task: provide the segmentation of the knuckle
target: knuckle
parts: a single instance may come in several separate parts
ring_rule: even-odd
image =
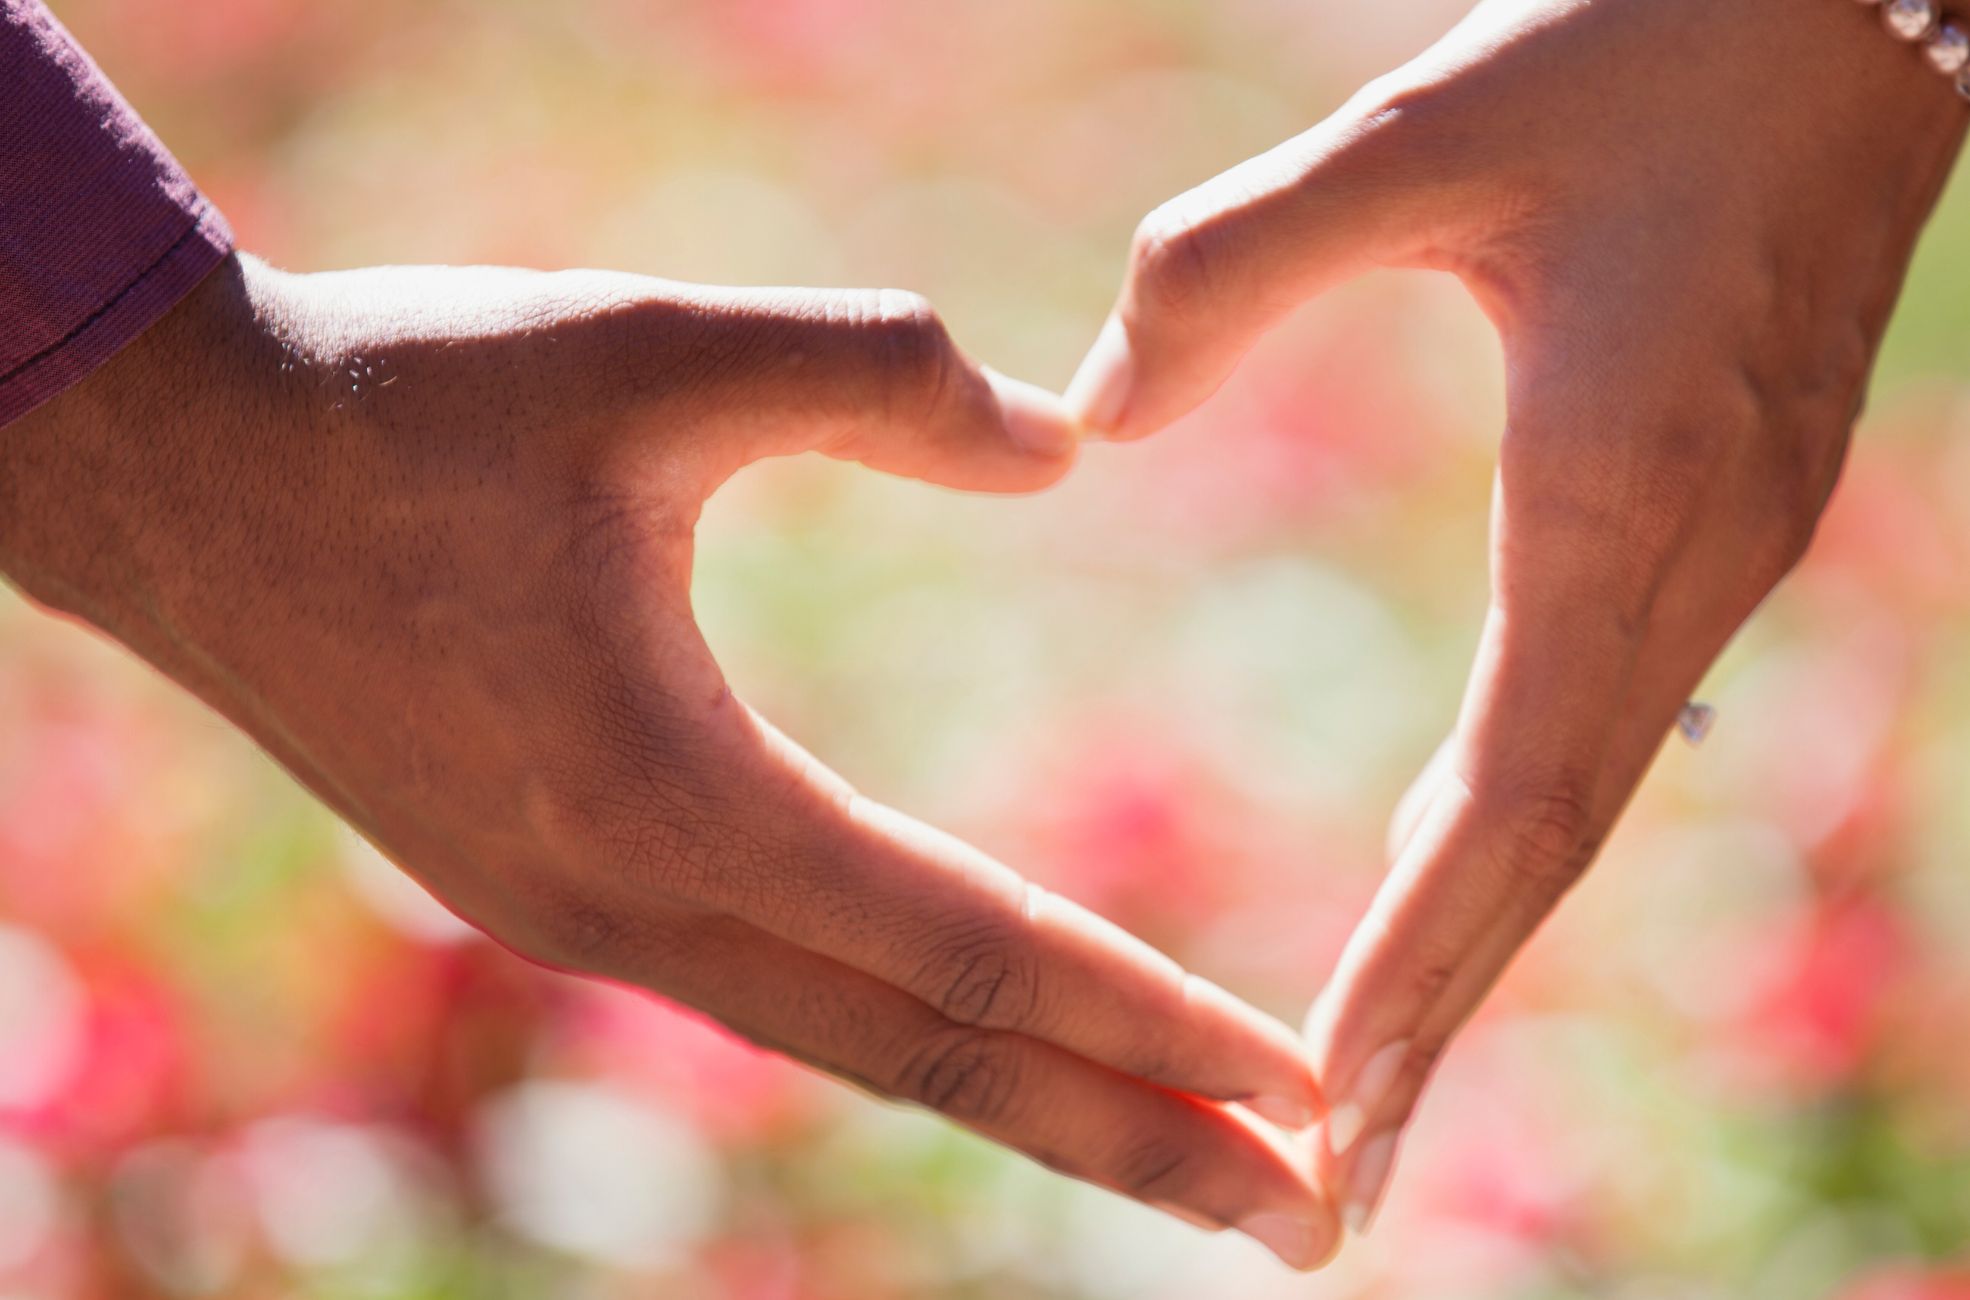
[[[1418,1034],[1402,1057],[1395,1071],[1390,1089],[1393,1096],[1411,1098],[1408,1104],[1413,1105],[1447,1047],[1452,1030],[1443,1028],[1430,1028]]]
[[[1501,869],[1514,879],[1541,888],[1568,884],[1592,855],[1592,779],[1575,772],[1564,772],[1504,799],[1496,823],[1501,829],[1496,851]]]
[[[1396,1069],[1391,1091],[1396,1097],[1407,1098],[1405,1109],[1413,1107],[1448,1048],[1457,1026],[1431,1026],[1418,1033]]]
[[[1824,348],[1823,364],[1800,370],[1792,357],[1782,363],[1741,363],[1735,403],[1717,419],[1729,448],[1738,450],[1753,549],[1748,572],[1763,592],[1802,561],[1842,468],[1872,352],[1863,334],[1852,331],[1839,334]]]
[[[952,979],[939,1000],[939,1009],[950,1018],[961,1023],[980,1025],[988,1023],[1001,1004],[1007,981],[1012,975],[1011,965],[1003,953],[986,951],[972,954],[959,961]]]
[[[1419,966],[1411,978],[1412,994],[1419,1006],[1434,1007],[1441,1001],[1456,976],[1458,968],[1454,962],[1433,957]],[[1412,1063],[1415,1054],[1413,1050],[1403,1063],[1402,1068],[1405,1072]]]
[[[957,353],[947,327],[927,298],[912,292],[886,289],[875,292],[862,321],[869,336],[890,400],[899,412],[928,419],[943,405],[957,378]]]
[[[1195,1153],[1165,1137],[1158,1136],[1133,1141],[1118,1153],[1111,1175],[1119,1188],[1133,1197],[1178,1202],[1197,1185],[1199,1173],[1199,1162]]]
[[[1196,311],[1211,293],[1215,258],[1211,249],[1212,235],[1184,214],[1178,200],[1152,211],[1138,226],[1132,242],[1130,258],[1130,283],[1139,305],[1159,314],[1181,318]]]
[[[949,339],[946,330],[935,308],[924,295],[911,291],[894,289],[875,290],[867,315],[867,322],[871,328],[892,339],[897,349],[920,348],[941,344]]]
[[[1766,588],[1774,585],[1797,567],[1809,550],[1818,528],[1818,511],[1801,501],[1790,504],[1774,504],[1765,511],[1754,532],[1752,561],[1748,569],[1757,585]]]
[[[1688,390],[1674,400],[1671,408],[1680,418],[1675,431],[1684,438],[1698,439],[1724,447],[1741,445],[1744,440],[1755,437],[1771,421],[1774,383],[1754,365],[1740,361],[1735,367],[1720,363],[1690,378]]]
[[[1834,414],[1837,419],[1850,421],[1855,418],[1868,386],[1875,362],[1876,346],[1865,327],[1856,324],[1849,328],[1835,331],[1825,345],[1818,365],[1819,382],[1812,391]]]
[[[1414,67],[1387,72],[1363,84],[1342,110],[1342,115],[1362,125],[1356,134],[1364,139],[1386,140],[1393,136],[1416,136],[1425,141],[1433,139],[1457,121],[1467,95],[1456,78],[1421,76]]]
[[[1795,444],[1784,449],[1765,476],[1763,508],[1756,511],[1753,572],[1768,587],[1792,571],[1805,558],[1818,531],[1819,522],[1838,475],[1844,441],[1829,455],[1817,454],[1808,446]]]
[[[1038,978],[1033,963],[1021,953],[1004,927],[994,923],[976,926],[939,940],[933,956],[925,965],[918,984],[931,991],[931,1004],[945,1017],[960,1024],[985,1028],[1016,1028],[1032,1024],[1039,1008]]]
[[[1019,1065],[1016,1048],[1007,1039],[992,1032],[963,1028],[938,1029],[911,1052],[899,1073],[897,1095],[919,1102],[964,1123],[991,1124],[1008,1114],[1019,1084]]]

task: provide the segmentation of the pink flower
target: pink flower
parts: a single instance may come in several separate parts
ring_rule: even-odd
[[[524,1076],[538,1042],[563,998],[558,979],[490,943],[472,942],[439,948],[416,946],[394,940],[356,965],[340,991],[340,1008],[330,1014],[330,1049],[319,1056],[320,1075],[303,1101],[335,1112],[402,1114],[416,1119],[439,1146],[456,1150],[480,1099]]]
[[[204,1099],[189,1046],[189,1018],[178,994],[156,972],[123,957],[104,956],[76,961],[87,992],[79,1049],[66,1085],[33,1114],[14,1117],[16,1127],[42,1133],[51,1141],[76,1152],[104,1153],[189,1121]]]
[[[1182,739],[1124,716],[1078,719],[1043,752],[1016,768],[1028,777],[1005,796],[1005,819],[1016,837],[1009,850],[1022,869],[1042,883],[1154,939],[1194,934],[1231,899],[1242,896],[1241,879],[1254,864],[1239,831],[1255,820],[1200,756],[1188,751]]]
[[[1796,1088],[1819,1090],[1842,1085],[1863,1066],[1876,1042],[1891,995],[1913,962],[1911,943],[1902,918],[1886,904],[1868,897],[1824,902],[1772,936],[1765,960],[1771,975],[1739,1029],[1739,1044],[1766,1069]]]

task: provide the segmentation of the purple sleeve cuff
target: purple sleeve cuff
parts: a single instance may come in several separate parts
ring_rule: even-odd
[[[0,169],[0,426],[13,420],[77,382],[168,311],[233,250],[232,232],[163,147],[39,0],[0,0]]]

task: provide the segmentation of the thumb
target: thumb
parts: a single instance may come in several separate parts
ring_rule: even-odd
[[[899,290],[696,290],[682,307],[691,324],[684,333],[701,425],[713,434],[726,473],[756,459],[816,451],[900,475],[969,491],[1026,492],[1050,486],[1070,469],[1078,449],[1079,433],[1058,396],[979,365],[956,345],[936,311],[920,296]]]
[[[1154,210],[1138,227],[1118,302],[1066,393],[1067,406],[1088,429],[1114,440],[1143,437],[1189,412],[1216,391],[1252,344],[1293,309],[1335,284],[1373,267],[1412,261],[1424,240],[1419,199],[1439,175],[1435,151],[1412,111],[1382,98],[1372,110],[1358,100],[1319,126],[1226,172]]]

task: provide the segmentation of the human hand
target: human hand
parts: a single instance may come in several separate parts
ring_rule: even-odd
[[[1205,400],[1253,341],[1297,305],[1346,277],[1381,266],[1440,268],[1460,276],[1501,333],[1509,404],[1494,493],[1491,606],[1454,734],[1409,797],[1392,838],[1394,865],[1308,1022],[1317,1067],[1335,1107],[1315,1159],[1358,1229],[1378,1204],[1404,1126],[1443,1047],[1601,844],[1692,690],[1743,620],[1802,555],[1832,488],[1905,267],[1964,135],[1964,105],[1918,55],[1881,32],[1877,11],[1831,0],[1488,0],[1431,52],[1365,90],[1324,124],[1166,204],[1142,223],[1117,309],[1068,392],[1069,405],[1113,438],[1145,436]]]
[[[1296,1036],[1122,932],[962,844],[863,798],[734,698],[693,622],[688,586],[699,506],[724,478],[756,458],[814,450],[953,487],[1010,493],[1048,486],[1072,464],[1076,435],[1054,397],[986,372],[957,351],[930,310],[908,294],[708,290],[624,275],[431,268],[288,276],[239,258],[96,375],[0,435],[0,560],[30,594],[101,626],[247,730],[301,780],[466,917],[533,959],[646,987],[703,1010],[748,1037],[887,1095],[919,1103],[1058,1168],[1205,1224],[1241,1227],[1299,1266],[1317,1262],[1338,1236],[1332,1214],[1279,1135],[1213,1097],[1304,1124],[1318,1101]]]

